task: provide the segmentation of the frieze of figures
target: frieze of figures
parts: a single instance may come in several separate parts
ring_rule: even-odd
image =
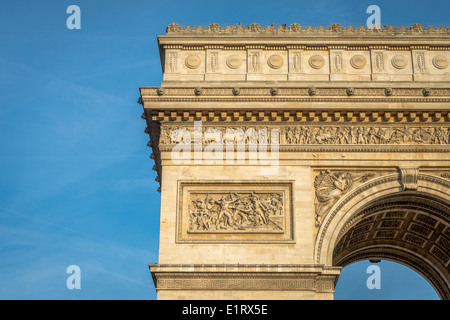
[[[170,144],[198,142],[204,144],[214,143],[231,144],[274,144],[278,143],[288,145],[407,145],[425,144],[432,145],[450,145],[450,127],[406,125],[396,127],[390,126],[339,125],[305,126],[296,125],[278,128],[272,127],[202,127],[201,132],[195,136],[194,130],[173,126],[162,127],[160,139],[160,144]]]

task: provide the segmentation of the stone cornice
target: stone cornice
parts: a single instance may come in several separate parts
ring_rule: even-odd
[[[305,39],[302,39],[302,45],[289,42],[287,40],[280,37],[280,42],[286,42],[286,44],[276,43],[278,44],[260,43],[261,39],[258,39],[258,44],[251,45],[252,41],[250,40],[245,40],[247,44],[234,43],[230,42],[226,45],[218,43],[214,45],[210,44],[187,44],[183,45],[170,43],[161,45],[161,48],[167,50],[173,50],[200,51],[212,49],[227,50],[250,50],[254,49],[272,51],[300,50],[311,51],[345,50],[350,51],[386,50],[387,51],[407,51],[416,50],[439,51],[448,51],[450,47],[448,44],[437,43],[434,45],[423,45],[409,44],[405,43],[401,45],[396,45],[392,44],[388,45],[373,45],[372,38],[368,37],[363,41],[358,38],[358,43],[345,45],[340,44],[316,44],[314,40],[318,38],[313,38],[309,42],[305,42]],[[323,39],[332,43],[332,39]],[[218,41],[215,37],[211,41]],[[429,40],[436,40],[433,38],[426,38]],[[450,40],[446,36],[445,40]],[[416,38],[420,40],[424,38]]]
[[[341,269],[340,267],[325,267],[321,265],[243,265],[239,264],[229,265],[164,265],[154,264],[149,266],[155,286],[156,290],[228,290],[232,289],[237,290],[310,290],[318,292],[333,292]]]
[[[356,111],[339,109],[340,111],[331,109],[315,110],[301,109],[291,110],[275,110],[271,109],[265,110],[260,107],[257,112],[249,108],[245,110],[212,110],[208,109],[204,110],[199,109],[195,110],[191,110],[175,109],[162,111],[147,109],[145,116],[149,121],[181,123],[199,121],[237,125],[242,124],[266,122],[266,124],[290,125],[303,123],[330,124],[348,123],[346,124],[367,124],[371,123],[396,124],[407,124],[426,125],[434,123],[437,124],[448,124],[450,120],[450,112],[445,110],[423,110],[419,111],[385,110],[380,108],[373,110],[360,110]]]
[[[238,272],[242,273],[249,272],[285,272],[294,273],[299,272],[315,274],[325,273],[331,275],[338,275],[341,268],[339,267],[330,267],[320,264],[242,264],[150,264],[149,267],[152,271],[157,272],[192,273],[190,272],[207,273],[232,272]]]

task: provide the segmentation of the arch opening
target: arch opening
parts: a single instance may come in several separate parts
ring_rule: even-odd
[[[450,299],[450,224],[449,220],[450,212],[450,206],[447,200],[419,191],[389,193],[374,199],[362,206],[346,219],[338,233],[332,249],[332,265],[344,267],[356,262],[369,259],[394,261],[406,266],[417,272],[427,280],[438,294],[441,299]]]
[[[343,268],[335,289],[334,299],[339,300],[384,300],[388,299],[393,300],[438,300],[439,296],[435,289],[424,277],[414,270],[398,262],[387,260],[383,260],[375,262],[367,260],[360,261],[351,263]]]

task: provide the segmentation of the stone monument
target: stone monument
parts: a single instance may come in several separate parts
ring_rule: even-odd
[[[371,259],[392,260],[408,266],[419,273],[431,284],[442,299],[450,299],[450,67],[450,29],[429,27],[414,24],[410,27],[371,29],[363,27],[343,27],[336,23],[328,27],[304,27],[297,24],[263,27],[256,23],[223,27],[213,23],[206,27],[181,27],[174,23],[167,27],[166,34],[157,36],[163,74],[161,87],[140,87],[139,102],[143,107],[147,133],[161,194],[159,262],[149,266],[159,299],[332,299],[341,268],[356,261]]]

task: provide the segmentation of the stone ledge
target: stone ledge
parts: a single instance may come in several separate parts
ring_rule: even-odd
[[[334,287],[341,271],[341,267],[326,267],[322,265],[241,265],[237,264],[231,265],[174,265],[176,264],[165,265],[151,264],[149,266],[155,286],[156,290],[246,290],[308,290],[318,292],[334,292]]]

